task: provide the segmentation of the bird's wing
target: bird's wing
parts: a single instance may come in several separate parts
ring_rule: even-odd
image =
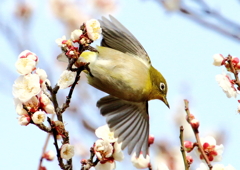
[[[128,53],[132,54],[137,57],[140,57],[145,62],[148,64],[152,64],[151,63],[150,59],[147,53],[143,47],[140,43],[129,30],[124,27],[119,21],[112,16],[110,14],[110,20],[102,16],[102,20],[99,20],[102,29],[102,33],[103,37],[101,44],[102,46],[111,48],[120,51],[124,53]]]
[[[114,132],[114,136],[118,138],[118,142],[122,142],[122,150],[128,145],[128,153],[131,154],[135,147],[136,156],[139,157],[141,150],[145,158],[148,151],[149,126],[148,106],[148,102],[132,102],[126,101],[109,95],[102,98],[97,102],[97,107],[99,107],[101,114],[106,117],[109,128]]]

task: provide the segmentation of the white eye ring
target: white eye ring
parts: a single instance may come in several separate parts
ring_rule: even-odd
[[[160,88],[162,91],[165,90],[165,84],[164,83],[160,83]]]

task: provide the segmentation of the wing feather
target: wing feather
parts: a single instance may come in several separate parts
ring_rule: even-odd
[[[106,117],[107,122],[110,128],[118,139],[118,142],[122,142],[122,149],[128,146],[128,153],[131,154],[135,150],[138,157],[142,151],[145,157],[148,152],[148,145],[149,123],[147,107],[147,102],[133,102],[122,100],[110,95],[100,99],[97,103],[97,107],[99,107],[101,114]]]

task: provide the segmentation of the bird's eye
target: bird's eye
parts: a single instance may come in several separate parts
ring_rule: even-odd
[[[163,92],[165,89],[165,84],[164,83],[160,83],[160,88]]]

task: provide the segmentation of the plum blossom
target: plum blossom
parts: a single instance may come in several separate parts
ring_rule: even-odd
[[[143,169],[148,167],[150,162],[150,158],[148,154],[146,157],[147,158],[144,158],[142,153],[140,153],[139,157],[136,157],[136,153],[134,152],[131,158],[131,161],[134,167],[136,167],[138,169]]]
[[[207,157],[208,157],[209,161],[213,161],[216,162],[221,161],[223,151],[224,147],[221,143],[221,145],[216,145],[216,141],[212,136],[208,136],[204,138],[202,138],[200,139],[203,149]],[[203,159],[203,155],[201,154],[199,150],[198,149],[198,154],[200,154],[200,159]]]
[[[213,60],[214,58],[213,65],[217,66],[221,66],[222,65],[225,58],[224,58],[222,54],[217,54],[213,55]]]
[[[40,100],[40,104],[41,108],[47,112],[47,113],[54,114],[55,112],[55,110],[53,104],[46,94],[42,93],[41,94],[41,95],[39,99]]]
[[[111,142],[116,142],[117,140],[118,139],[114,137],[114,132],[111,132],[108,126],[109,125],[103,125],[105,126],[101,126],[95,130],[95,133],[97,137],[110,142],[113,143]]]
[[[65,46],[67,45],[62,42],[66,41],[66,36],[65,35],[63,36],[62,37],[55,40],[55,41],[59,47],[67,47]]]
[[[227,96],[228,98],[235,97],[236,99],[237,93],[237,92],[233,85],[232,80],[230,76],[231,75],[227,75],[224,73],[222,74],[220,74],[216,76],[216,80],[219,84],[219,85],[223,90]]]
[[[121,148],[122,143],[115,142],[113,145],[114,149],[113,156],[114,160],[119,161],[119,162],[123,160],[124,159],[124,155]]]
[[[74,146],[69,144],[65,144],[63,145],[62,146],[60,152],[61,158],[66,159],[64,160],[68,160],[71,159],[74,155]]]
[[[64,89],[72,85],[74,81],[76,76],[76,72],[68,71],[70,70],[65,70],[61,75],[59,81],[58,79],[58,83],[57,83],[60,88],[60,89]]]
[[[225,166],[221,164],[217,164],[213,165],[213,166],[212,170],[237,170],[231,165]],[[199,168],[195,169],[198,170],[209,170],[209,168],[205,163],[201,163]]]
[[[13,85],[13,93],[14,97],[19,99],[22,102],[26,102],[32,98],[34,96],[38,94],[41,90],[39,80],[40,82],[39,76],[36,74],[29,74],[27,75],[18,77],[15,81]]]
[[[15,106],[16,112],[17,114],[21,116],[22,115],[28,114],[27,111],[23,108],[23,104],[19,99],[15,98],[14,99]]]
[[[29,115],[28,114],[25,114],[21,115],[18,119],[20,125],[25,126],[26,126],[30,123],[31,119]]]
[[[35,112],[32,116],[32,119],[35,124],[40,124],[44,122],[46,116],[44,111],[39,111]]]
[[[28,111],[32,112],[36,112],[39,108],[39,101],[37,97],[35,96],[34,95],[31,99],[26,102],[23,103],[23,104],[27,109]]]
[[[42,85],[43,81],[44,83],[47,78],[47,74],[45,70],[37,68],[36,70],[36,74],[38,74],[40,79],[40,82]]]
[[[108,142],[110,141],[106,141],[104,140],[100,139],[96,141],[94,145],[94,151],[96,155],[100,161],[104,161],[111,157],[112,157],[113,153],[113,146]]]
[[[90,39],[94,41],[98,39],[99,39],[101,32],[102,34],[102,28],[101,30],[100,24],[97,20],[93,19],[89,20],[85,23],[85,25],[87,30],[87,34]]]
[[[72,32],[71,33],[71,40],[74,42],[79,40],[81,35],[82,35],[83,31],[79,29],[77,29]]]
[[[36,67],[38,61],[38,57],[33,53],[27,50],[26,50],[19,54],[18,59],[16,63],[15,62],[15,66],[16,68],[18,73],[22,75],[25,75],[30,73],[37,68]]]

